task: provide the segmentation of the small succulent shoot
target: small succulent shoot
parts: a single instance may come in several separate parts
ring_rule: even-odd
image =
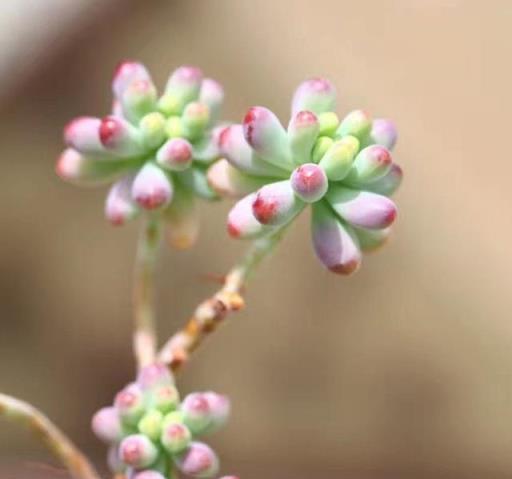
[[[209,406],[211,420],[209,426],[205,431],[205,433],[209,433],[214,432],[224,426],[230,415],[231,403],[228,397],[214,392],[205,392],[204,396]]]
[[[142,417],[138,423],[137,428],[140,433],[148,437],[153,441],[158,441],[161,435],[164,416],[162,412],[156,409],[151,409],[146,412]]]
[[[119,454],[122,462],[129,466],[139,469],[148,467],[155,462],[158,456],[158,450],[154,443],[148,437],[143,434],[134,434],[126,437],[121,443],[119,447]]]
[[[185,474],[199,478],[210,478],[218,472],[218,460],[216,454],[206,445],[196,440],[203,435],[215,431],[227,422],[230,410],[230,403],[228,397],[213,392],[195,393],[190,394],[181,402],[175,385],[173,376],[165,365],[157,363],[141,368],[135,382],[128,385],[115,396],[114,405],[100,409],[92,419],[92,431],[103,441],[110,445],[108,456],[108,463],[113,473],[121,473],[130,478],[144,477],[171,479],[171,470],[175,466]]]
[[[145,399],[144,394],[140,386],[135,383],[131,383],[117,394],[114,400],[114,405],[117,410],[123,424],[129,426],[134,425],[137,423],[144,413],[145,407]]]
[[[181,411],[183,414],[184,421],[188,428],[195,434],[200,434],[205,432],[210,425],[212,419],[210,405],[208,401],[204,395],[200,393],[193,393],[185,397],[181,405]]]
[[[160,215],[169,226],[170,243],[179,248],[191,247],[197,236],[196,196],[210,201],[218,197],[206,181],[207,167],[219,157],[218,142],[218,121],[224,95],[221,85],[214,80],[205,77],[199,68],[183,65],[171,74],[160,98],[148,71],[142,64],[134,61],[126,61],[117,66],[112,83],[114,99],[112,113],[103,118],[84,116],[72,120],[64,129],[64,140],[67,147],[57,161],[56,171],[63,180],[80,185],[112,183],[105,202],[105,216],[112,225],[121,225],[137,217],[141,211]]]
[[[392,160],[391,151],[397,140],[396,128],[389,119],[371,119],[363,110],[354,110],[341,119],[336,115],[336,91],[328,80],[317,78],[303,82],[297,89],[292,99],[292,116],[286,130],[270,109],[258,106],[250,108],[242,124],[226,126],[219,134],[219,143],[222,159],[212,165],[208,173],[208,182],[219,194],[240,198],[228,215],[228,232],[232,237],[253,239],[275,233],[291,222],[310,204],[312,212],[311,230],[314,249],[320,261],[331,271],[342,274],[351,274],[360,267],[363,252],[375,249],[386,241],[397,214],[396,206],[389,198],[400,186],[403,171]]]
[[[92,430],[97,437],[108,444],[119,442],[123,437],[123,427],[117,409],[114,407],[106,407],[101,409],[93,416],[92,423]]]
[[[199,442],[192,442],[184,452],[176,457],[174,461],[179,470],[186,475],[191,477],[200,479],[205,478],[209,478],[217,474],[219,467],[219,461],[215,452],[206,444]]]
[[[177,418],[167,418],[163,427],[160,439],[163,447],[171,454],[178,454],[184,451],[189,445],[192,438],[192,434],[189,428],[181,421],[177,420]]]

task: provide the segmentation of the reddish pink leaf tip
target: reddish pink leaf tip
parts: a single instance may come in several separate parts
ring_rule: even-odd
[[[337,264],[329,268],[330,271],[335,273],[338,274],[345,275],[349,275],[353,273],[358,269],[360,265],[360,261],[357,259],[353,259],[343,264]]]
[[[319,77],[316,77],[312,78],[307,82],[309,87],[313,90],[317,92],[327,92],[333,89],[332,84],[327,80],[323,78]]]
[[[268,199],[263,198],[259,193],[252,205],[254,215],[259,222],[263,224],[269,224],[272,220],[275,215],[277,207],[277,203],[275,200],[267,198]]]
[[[241,233],[239,229],[233,223],[228,221],[227,226],[227,230],[229,235],[233,238],[239,238]]]
[[[101,143],[105,146],[113,145],[112,144],[118,134],[120,128],[119,123],[115,117],[109,116],[102,119],[99,130],[99,135]]]
[[[227,143],[228,143],[230,134],[230,127],[228,126],[221,130],[219,135],[218,136],[218,140],[219,148],[224,148]]]
[[[304,126],[314,124],[318,122],[318,118],[317,117],[313,112],[305,110],[300,112],[296,115],[295,120],[297,126]]]
[[[377,146],[373,147],[377,150],[375,156],[376,159],[379,164],[389,164],[393,161],[392,160],[390,153],[386,148],[379,146]]]
[[[154,190],[151,194],[145,195],[139,194],[135,199],[138,204],[145,209],[149,210],[156,209],[163,205],[167,201],[169,196],[168,191],[160,190]]]
[[[138,68],[139,62],[138,62],[134,60],[123,60],[116,65],[113,76],[114,79],[120,76],[129,75],[136,68]]]
[[[198,80],[202,78],[203,74],[201,69],[197,67],[188,65],[185,65],[180,67],[177,71],[180,79],[187,81],[193,81]]]

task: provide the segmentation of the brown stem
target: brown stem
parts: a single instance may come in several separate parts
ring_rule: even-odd
[[[228,314],[244,308],[244,302],[241,293],[250,275],[263,259],[267,256],[282,237],[284,230],[280,230],[269,236],[255,240],[244,259],[229,272],[222,287],[219,291],[199,305],[192,316],[181,329],[172,336],[163,347],[158,355],[159,361],[169,365],[173,371],[176,371],[188,361],[192,352],[199,347],[207,336],[214,332]]]
[[[137,251],[135,268],[133,297],[134,305],[134,327],[133,346],[138,368],[151,364],[155,359],[157,346],[154,307],[154,283],[155,269],[159,247],[162,227],[160,220],[150,217],[146,226],[141,232]]]
[[[28,403],[0,393],[0,416],[15,420],[25,424],[34,431],[56,456],[69,471],[71,475],[74,479],[100,479],[99,475],[90,462],[84,455],[71,441],[65,434],[61,431],[42,413]]]

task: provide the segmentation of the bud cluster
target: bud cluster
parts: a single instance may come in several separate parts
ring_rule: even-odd
[[[216,454],[209,446],[196,440],[201,436],[216,431],[225,423],[229,416],[230,404],[228,397],[211,392],[189,394],[181,401],[171,373],[165,365],[157,363],[143,368],[139,374],[136,382],[129,384],[116,395],[112,406],[103,408],[96,413],[92,420],[92,428],[97,437],[110,445],[108,460],[112,472],[125,474],[128,479],[170,479],[172,471],[176,468],[186,475],[197,478],[210,478],[218,472],[219,462]]]
[[[292,221],[310,203],[312,207],[312,236],[315,252],[322,263],[331,271],[347,275],[358,269],[363,251],[371,250],[385,242],[397,213],[396,206],[388,197],[399,187],[402,177],[402,169],[392,161],[390,150],[394,147],[397,137],[396,129],[391,121],[386,119],[372,119],[362,110],[353,111],[341,119],[335,114],[336,93],[332,84],[324,79],[316,78],[303,82],[295,92],[292,103],[292,115],[287,130],[267,107],[255,107],[249,109],[242,124],[231,125],[223,129],[219,136],[219,147],[223,158],[210,167],[208,177],[211,186],[220,194],[242,197],[228,215],[228,232],[234,238],[257,238],[274,232]]]
[[[106,200],[105,215],[113,225],[120,225],[133,218],[142,210],[163,212],[170,225],[185,230],[174,235],[175,246],[187,247],[193,241],[196,230],[185,217],[194,214],[195,195],[210,201],[217,196],[206,181],[206,170],[209,164],[218,158],[217,123],[224,95],[222,87],[215,80],[204,78],[200,69],[183,65],[170,75],[163,94],[158,97],[156,88],[147,69],[139,62],[127,61],[119,65],[114,75],[112,86],[114,100],[111,114],[101,119],[87,116],[75,118],[64,129],[64,140],[67,147],[58,160],[56,170],[60,177],[70,182],[84,185],[113,182]]]
[[[219,114],[224,95],[222,87],[215,81],[204,77],[198,68],[183,65],[170,75],[163,93],[159,97],[147,69],[139,62],[125,61],[115,71],[112,87],[114,98],[112,113],[104,118],[78,117],[66,126],[63,136],[68,147],[58,159],[57,172],[63,179],[80,184],[113,183],[106,199],[105,212],[111,224],[120,225],[133,218],[142,210],[161,215],[169,225],[170,243],[183,249],[194,243],[198,232],[196,197],[211,200],[221,195],[241,198],[228,214],[228,232],[234,238],[256,238],[274,233],[288,224],[310,203],[312,212],[312,242],[318,258],[330,271],[349,275],[360,267],[363,252],[375,249],[386,241],[397,214],[396,206],[389,198],[398,188],[402,179],[402,170],[392,159],[391,152],[398,138],[394,124],[388,119],[372,119],[363,110],[354,110],[341,119],[336,113],[336,90],[327,79],[315,78],[302,82],[293,95],[290,123],[286,129],[273,112],[262,106],[250,108],[241,124],[219,125]]]

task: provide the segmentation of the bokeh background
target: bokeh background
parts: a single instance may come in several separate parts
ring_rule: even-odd
[[[257,0],[116,1],[112,0],[2,0],[0,7],[0,228],[0,390],[28,399],[45,411],[101,464],[104,450],[88,430],[89,417],[132,377],[130,290],[136,225],[114,230],[102,218],[105,189],[80,190],[60,182],[52,171],[61,146],[61,127],[74,115],[107,113],[110,102],[110,77],[115,64],[126,57],[143,60],[161,86],[170,70],[183,63],[200,65],[207,74],[221,81],[227,90],[225,117],[238,121],[251,104],[270,106],[286,123],[292,90],[306,77],[324,74],[339,87],[339,113],[358,107],[396,120],[401,134],[395,156],[407,175],[397,199],[401,211],[392,242],[379,253],[366,258],[362,271],[347,280],[324,271],[311,253],[307,214],[291,229],[284,243],[253,280],[247,295],[248,309],[237,315],[200,351],[180,380],[182,391],[210,388],[231,394],[235,411],[229,426],[211,441],[222,455],[223,472],[238,473],[243,479],[364,478],[508,478],[512,476],[512,311],[510,239],[512,235],[511,192],[512,159],[509,144],[512,98],[512,3],[508,1],[416,0]],[[166,338],[187,316],[197,302],[217,288],[204,275],[224,273],[243,252],[244,244],[227,240],[224,225],[228,202],[203,206],[203,234],[197,247],[188,253],[165,251],[159,274],[160,333]],[[38,442],[15,426],[0,424],[0,478],[65,477],[65,473],[47,467],[55,463]]]

